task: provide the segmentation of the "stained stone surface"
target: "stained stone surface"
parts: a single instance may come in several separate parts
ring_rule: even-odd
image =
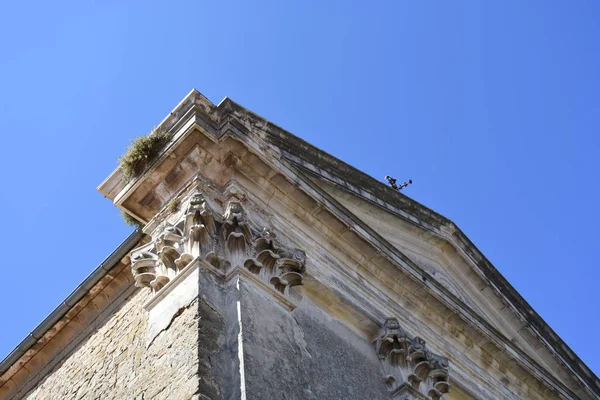
[[[199,377],[200,381],[199,400],[241,399],[241,392],[238,353],[238,336],[239,332],[237,318],[237,292],[234,286],[234,282],[224,283],[201,267],[199,273],[199,308],[200,320],[198,328],[198,341]]]
[[[240,399],[244,389],[246,399],[389,399],[389,395],[381,380],[380,365],[371,344],[328,316],[312,303],[304,301],[292,312],[266,295],[250,282],[232,280],[226,283],[200,267],[198,281],[200,296],[174,315],[170,324],[156,336],[147,349],[146,335],[148,316],[142,305],[148,300],[150,293],[143,289],[124,299],[118,310],[103,321],[96,330],[76,348],[35,388],[23,397],[27,399],[195,399],[199,400]],[[239,339],[238,300],[241,314],[244,368],[242,385],[238,351]]]
[[[67,354],[62,354],[65,358],[34,388],[28,393],[19,393],[15,398],[36,399],[104,399],[183,399],[211,400],[240,398],[239,373],[237,353],[237,335],[234,299],[229,299],[235,292],[215,285],[210,275],[201,273],[200,285],[203,295],[178,311],[165,329],[159,333],[147,348],[148,315],[143,306],[152,294],[144,289],[135,291],[131,296],[122,299],[118,309],[107,314],[104,319],[98,321],[98,328]],[[228,309],[233,312],[229,316]]]
[[[189,399],[197,393],[199,385],[198,372],[198,300],[194,301],[188,308],[183,309],[167,330],[160,334],[147,350],[146,339],[147,319],[146,312],[141,305],[147,301],[149,293],[142,290],[125,299],[120,309],[100,323],[97,330],[93,333],[76,348],[34,389],[23,397],[30,400],[83,399]]]
[[[244,357],[246,381],[247,399],[251,400],[286,399],[342,399],[355,400],[370,399],[374,400],[391,398],[383,382],[379,364],[371,344],[325,314],[309,302],[302,302],[299,307],[290,312],[269,298],[264,296],[249,284],[242,283],[241,288],[243,330],[244,334]]]

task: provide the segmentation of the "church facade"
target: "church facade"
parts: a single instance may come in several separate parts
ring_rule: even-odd
[[[118,167],[97,189],[141,225],[0,364],[0,399],[173,399],[192,400],[344,399],[351,400],[408,399],[600,399],[600,381],[512,287],[454,223],[413,200],[296,137],[226,98],[216,106],[194,89],[153,132],[165,139],[155,154],[146,154],[148,163],[131,172]]]

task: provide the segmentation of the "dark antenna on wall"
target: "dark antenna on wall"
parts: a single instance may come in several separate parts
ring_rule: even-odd
[[[385,178],[388,182],[391,188],[397,191],[400,191],[405,187],[413,183],[411,179],[399,185],[397,184],[397,180],[394,178],[389,176],[385,176]]]

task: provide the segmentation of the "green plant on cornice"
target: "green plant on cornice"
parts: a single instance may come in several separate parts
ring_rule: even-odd
[[[155,159],[170,138],[169,134],[159,129],[155,128],[151,133],[145,136],[141,136],[132,141],[125,154],[119,158],[119,165],[123,174],[127,179],[131,179],[140,175]]]
[[[137,227],[141,227],[142,223],[138,220],[126,212],[122,210],[121,211],[121,215],[123,219],[124,222],[128,225]]]
[[[168,202],[167,207],[168,211],[172,213],[173,213],[179,210],[181,203],[181,199],[177,197],[175,197]]]

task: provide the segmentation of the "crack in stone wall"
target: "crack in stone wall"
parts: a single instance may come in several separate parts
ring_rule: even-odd
[[[162,328],[151,340],[147,345],[147,349],[151,347],[151,346],[154,342],[163,332],[168,331],[171,326],[176,318],[180,316],[185,310],[190,308],[191,304],[187,305],[189,306],[182,307],[177,310],[171,317],[171,318],[166,327]]]

